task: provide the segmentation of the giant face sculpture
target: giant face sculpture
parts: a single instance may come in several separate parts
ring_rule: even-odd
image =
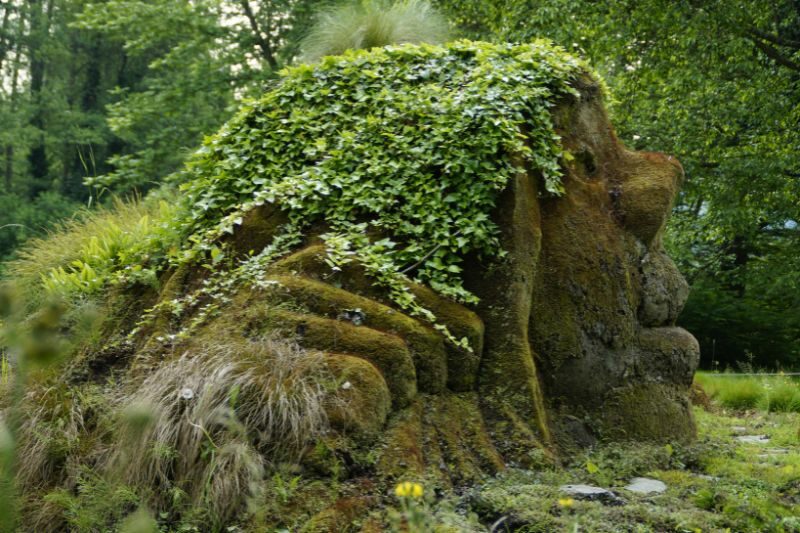
[[[459,476],[475,470],[500,467],[510,459],[525,461],[532,449],[549,450],[590,443],[598,438],[688,439],[695,433],[687,394],[699,356],[695,338],[673,324],[687,296],[687,285],[662,247],[661,234],[683,174],[680,164],[668,155],[627,151],[617,140],[605,114],[596,84],[588,79],[578,82],[581,97],[562,102],[554,112],[556,128],[575,160],[565,163],[564,196],[554,197],[541,193],[540,179],[534,170],[518,173],[500,197],[493,217],[502,229],[502,245],[509,255],[497,260],[468,260],[465,285],[482,299],[478,306],[471,310],[418,285],[410,289],[455,335],[469,338],[473,352],[449,345],[435,328],[396,309],[355,263],[334,274],[324,262],[324,243],[312,236],[303,247],[270,267],[266,288],[255,292],[243,288],[234,299],[234,308],[205,330],[216,335],[255,337],[276,331],[307,347],[324,351],[344,387],[339,393],[348,399],[349,409],[331,409],[332,422],[347,434],[374,438],[384,432],[384,468],[415,463],[420,469],[470,442]],[[283,215],[278,206],[253,210],[233,238],[233,246],[244,251],[268,244]]]

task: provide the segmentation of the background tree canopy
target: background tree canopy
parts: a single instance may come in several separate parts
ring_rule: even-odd
[[[543,36],[585,56],[604,75],[611,90],[613,119],[623,140],[632,147],[674,153],[684,164],[688,180],[675,209],[667,245],[694,289],[681,322],[700,339],[705,366],[748,361],[761,366],[797,366],[800,362],[800,127],[800,2],[664,0],[594,2],[587,0],[439,0],[432,3],[451,21],[451,35],[488,40],[525,42]],[[204,137],[230,117],[242,98],[260,95],[284,65],[294,62],[319,3],[312,0],[111,0],[92,3],[81,0],[7,0],[0,3],[0,174],[0,257],[10,257],[22,241],[84,206],[181,180],[173,174]]]

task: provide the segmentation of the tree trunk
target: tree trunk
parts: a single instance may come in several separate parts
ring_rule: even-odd
[[[30,65],[30,88],[31,102],[34,107],[34,112],[30,123],[37,131],[34,142],[28,157],[30,166],[32,181],[30,195],[34,197],[48,189],[50,185],[47,180],[49,167],[46,146],[45,132],[46,126],[42,95],[44,89],[46,60],[43,54],[44,50],[44,45],[49,35],[50,24],[53,8],[53,0],[49,0],[46,7],[41,0],[30,0],[30,29],[28,50]]]

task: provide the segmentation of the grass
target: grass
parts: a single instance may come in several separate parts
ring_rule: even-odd
[[[366,49],[394,44],[413,43],[439,44],[447,40],[449,29],[446,19],[436,11],[428,0],[399,0],[392,2],[385,0],[354,0],[322,11],[318,16],[316,23],[301,45],[301,59],[306,62],[313,62],[329,55],[339,55],[349,49]]]
[[[30,382],[23,398],[12,411],[0,412],[0,430],[7,414],[18,419],[15,475],[23,517],[32,530],[110,531],[136,509],[153,509],[165,521],[217,531],[232,520],[248,517],[278,492],[275,475],[285,463],[293,464],[328,432],[327,407],[348,408],[333,396],[337,386],[322,353],[305,350],[294,344],[269,337],[193,349],[164,363],[137,384],[135,378],[121,382],[68,384],[55,368],[47,376]],[[288,477],[283,491],[289,496],[299,481]]]
[[[800,412],[800,382],[796,381],[784,376],[741,376],[734,374],[720,374],[701,372],[696,375],[696,380],[704,389],[710,397],[724,407],[735,410],[760,409],[771,412]]]
[[[138,276],[143,280],[153,272],[146,267],[178,244],[178,233],[166,222],[172,220],[176,208],[173,203],[155,198],[151,200],[139,201],[115,201],[112,207],[92,211],[86,210],[59,226],[44,237],[29,240],[18,253],[18,258],[7,264],[3,275],[12,281],[19,297],[31,311],[48,299],[54,297],[69,298],[76,295],[87,295],[98,291],[118,273],[123,272],[131,278]]]
[[[174,487],[206,520],[222,523],[241,510],[248,500],[257,499],[262,492],[267,469],[286,461],[296,461],[309,443],[323,434],[328,426],[325,408],[333,378],[329,377],[322,353],[304,350],[293,344],[267,338],[232,346],[218,346],[196,353],[187,353],[171,362],[163,364],[131,394],[127,395],[120,425],[124,428],[108,462],[109,470],[125,484],[146,490],[151,487]],[[159,493],[152,503],[159,508],[169,508],[176,495],[175,490]]]
[[[795,532],[800,531],[800,416],[796,413],[772,413],[757,411],[732,415],[722,415],[695,408],[698,430],[698,441],[688,445],[672,444],[668,446],[643,443],[603,444],[576,457],[563,467],[540,471],[510,470],[470,489],[465,495],[437,500],[431,511],[439,527],[460,524],[457,530],[488,531],[491,524],[503,520],[497,531],[548,532],[552,531],[599,532]],[[560,484],[593,484],[611,490],[626,501],[623,505],[611,506],[597,502],[566,498],[559,490]],[[637,475],[659,479],[668,486],[664,494],[639,495],[625,490],[625,485]],[[735,428],[744,426],[749,433],[768,433],[772,438],[768,445],[742,443],[734,440]],[[768,453],[778,447],[780,452]]]

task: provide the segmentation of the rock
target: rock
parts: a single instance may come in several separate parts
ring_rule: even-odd
[[[754,444],[764,444],[769,442],[770,440],[769,436],[765,435],[741,435],[734,438],[740,442]]]
[[[790,450],[785,448],[779,448],[775,447],[777,448],[768,448],[764,451],[770,455],[780,455],[787,454],[791,451]]]
[[[582,484],[569,484],[560,486],[561,491],[568,494],[573,497],[578,499],[590,501],[597,501],[607,505],[622,505],[626,502],[613,492],[605,488]]]
[[[625,488],[626,490],[640,494],[654,494],[652,493],[660,494],[666,491],[667,487],[666,484],[661,481],[653,479],[640,477],[637,477],[632,479],[630,483]]]
[[[790,450],[783,448],[766,448],[763,453],[756,455],[760,459],[770,459],[775,458],[782,455],[788,454]]]
[[[696,474],[697,478],[709,481],[718,481],[720,478],[718,476],[714,476],[706,474]]]

